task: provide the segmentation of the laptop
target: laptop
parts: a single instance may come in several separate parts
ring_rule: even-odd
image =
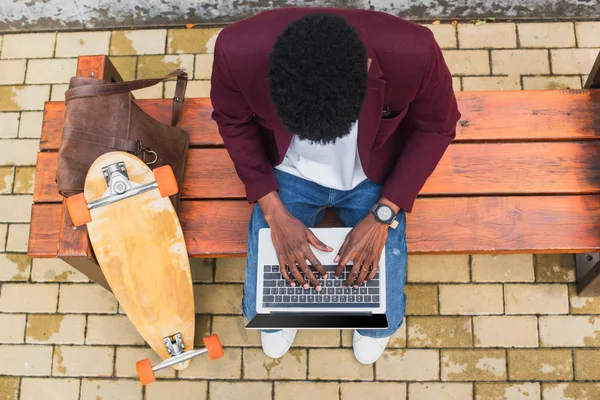
[[[323,280],[313,268],[314,275],[321,283],[323,290],[318,293],[312,285],[307,291],[297,284],[295,288],[290,286],[281,274],[277,256],[271,238],[270,228],[264,228],[259,231],[257,289],[257,314],[245,327],[249,329],[281,329],[285,328],[308,329],[384,329],[389,327],[385,313],[386,309],[385,276],[385,248],[383,249],[377,274],[369,282],[363,283],[357,290],[352,287],[344,288],[342,284],[346,279],[350,271],[352,262],[350,262],[340,278],[336,278],[334,273],[338,264],[333,261],[351,228],[311,228],[312,232],[324,243],[334,249],[332,252],[323,252],[311,246],[312,251],[328,273],[328,278]]]

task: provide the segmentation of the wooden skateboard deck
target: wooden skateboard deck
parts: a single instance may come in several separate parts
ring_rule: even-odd
[[[115,296],[136,329],[162,360],[170,357],[163,339],[181,333],[186,352],[193,349],[195,321],[193,289],[188,255],[180,223],[169,197],[163,198],[157,187],[148,191],[96,208],[90,209],[91,221],[87,224],[88,234],[98,262]],[[148,166],[138,158],[125,152],[111,152],[101,156],[90,167],[85,182],[84,195],[88,204],[101,198],[107,190],[107,182],[103,173],[103,168],[115,163],[124,162],[130,182],[141,184],[151,183],[156,179]],[[186,369],[190,363],[189,359],[182,365],[175,365],[175,369]]]

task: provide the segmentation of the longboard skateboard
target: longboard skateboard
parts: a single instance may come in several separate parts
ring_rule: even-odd
[[[136,329],[151,347],[165,361],[153,367],[148,359],[139,361],[136,365],[141,382],[147,385],[155,380],[154,371],[169,367],[182,370],[188,367],[193,357],[205,353],[212,359],[223,356],[223,350],[216,334],[203,339],[206,349],[193,350],[195,322],[193,289],[188,254],[179,220],[169,197],[178,191],[177,183],[170,165],[151,169],[137,157],[125,152],[110,152],[99,157],[91,166],[87,174],[83,193],[68,198],[66,202],[72,221],[76,226],[87,224],[88,234],[98,262],[116,298]]]

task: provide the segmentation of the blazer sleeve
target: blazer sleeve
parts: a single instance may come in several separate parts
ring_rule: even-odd
[[[455,139],[456,125],[460,117],[454,92],[452,86],[452,78],[439,47],[431,34],[431,44],[427,63],[420,88],[414,100],[410,103],[407,118],[408,137],[394,168],[386,180],[382,189],[381,194],[406,212],[411,212],[416,198],[426,181],[433,172],[449,145]]]
[[[213,109],[212,117],[216,122],[226,148],[234,164],[237,174],[244,185],[247,197],[249,203],[253,203],[266,194],[279,189],[272,170],[272,166],[263,147],[259,128],[254,119],[254,114],[232,76],[228,67],[220,36],[216,41],[211,82],[211,98]]]

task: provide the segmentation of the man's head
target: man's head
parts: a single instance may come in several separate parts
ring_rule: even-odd
[[[359,118],[367,88],[367,58],[365,46],[358,34],[343,18],[330,14],[310,14],[290,24],[279,36],[270,57],[270,93],[279,118],[289,131],[303,139],[325,144],[333,142],[338,138],[348,134],[352,125]]]

